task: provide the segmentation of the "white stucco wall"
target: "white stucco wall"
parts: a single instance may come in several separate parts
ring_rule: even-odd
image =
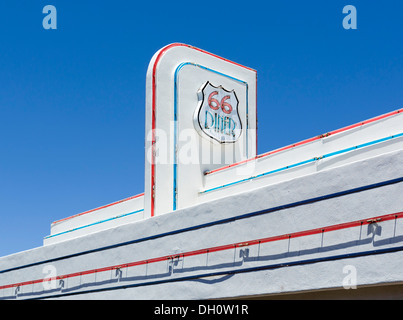
[[[232,196],[226,197],[150,219],[131,223],[59,243],[53,244],[8,256],[0,259],[0,286],[45,278],[44,267],[51,266],[58,276],[100,268],[220,246],[329,226],[403,211],[402,195],[403,151],[394,151],[385,154],[354,162]],[[26,284],[0,290],[0,298],[8,299],[58,297],[62,298],[149,299],[193,299],[220,298],[338,288],[342,288],[344,277],[343,268],[348,264],[357,270],[357,286],[399,283],[403,282],[403,270],[399,267],[402,260],[403,220],[399,218],[350,228],[256,245],[250,245],[214,252],[189,255],[125,268],[81,275],[58,281],[55,289],[45,290],[42,283]]]
[[[338,132],[307,142],[303,141],[289,148],[280,151],[276,150],[241,163],[233,164],[228,168],[222,167],[218,169],[208,165],[201,171],[193,172],[189,171],[185,175],[186,179],[182,181],[183,186],[186,182],[186,192],[187,205],[193,206],[232,195],[239,194],[252,191],[262,187],[293,179],[390,152],[403,149],[403,134],[402,130],[403,113],[396,111],[385,115],[359,123],[348,129],[343,128]],[[50,235],[44,238],[44,245],[53,244],[128,223],[137,221],[147,218],[144,209],[144,202],[147,197],[143,195],[139,195],[52,223]],[[206,168],[214,170],[205,175],[201,174]],[[180,170],[187,166],[194,166],[191,164],[182,164]]]

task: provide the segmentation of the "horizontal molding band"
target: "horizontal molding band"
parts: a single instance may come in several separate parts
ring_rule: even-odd
[[[260,215],[267,214],[282,210],[287,209],[331,199],[378,188],[403,182],[403,177],[393,179],[345,190],[338,192],[316,197],[290,203],[274,207],[248,213],[232,217],[214,221],[185,228],[170,231],[158,234],[123,242],[111,245],[88,250],[62,256],[55,258],[47,259],[6,269],[0,270],[0,273],[4,273],[43,264],[62,260],[70,258],[93,253],[142,242],[160,238],[185,232],[197,230],[216,225],[228,223]]]
[[[52,225],[57,224],[64,221],[68,220],[84,215],[103,209],[131,200],[144,196],[144,193],[142,193],[120,200],[114,202],[103,206],[80,213],[52,222]]]
[[[158,280],[146,282],[116,286],[111,287],[94,289],[75,292],[64,293],[55,295],[51,295],[34,298],[32,299],[43,299],[54,298],[84,294],[88,294],[107,291],[119,290],[137,287],[154,285],[192,280],[215,276],[222,276],[261,271],[268,270],[273,270],[281,268],[312,264],[316,263],[332,261],[376,255],[391,253],[403,251],[403,246],[388,248],[365,251],[360,252],[337,255],[318,258],[302,260],[276,264],[267,265],[255,267],[245,268],[227,271],[221,271],[206,273],[198,275],[187,276],[170,279]]]
[[[348,131],[377,121],[397,115],[403,112],[403,109],[399,109],[373,118],[368,120],[362,121],[355,124],[344,127],[330,132],[295,143],[272,151],[264,153],[255,157],[248,159],[235,163],[209,171],[207,171],[203,174],[207,175],[227,169],[236,166],[258,159],[264,158],[271,155],[287,150],[315,141],[328,137],[335,134]]]
[[[366,225],[403,218],[403,211],[395,213],[362,219],[345,223],[333,225],[286,234],[281,235],[249,240],[245,241],[195,250],[171,255],[167,255],[153,258],[140,260],[126,263],[99,268],[86,270],[68,274],[61,275],[54,278],[57,280],[62,280],[70,278],[110,271],[124,269],[137,266],[150,264],[174,259],[206,254],[222,251],[231,250],[238,248],[249,247],[255,245],[289,239],[302,237],[317,234],[321,234],[334,231]],[[43,278],[40,279],[32,280],[0,286],[0,290],[9,288],[25,286],[44,282]]]
[[[253,176],[222,185],[201,191],[200,190],[199,194],[203,194],[221,189],[252,180],[283,171],[317,161],[326,158],[342,154],[359,149],[383,142],[398,138],[403,136],[403,133],[398,133],[400,134],[393,135],[383,138],[375,140],[347,148],[326,154],[321,156],[315,157],[296,163],[273,170],[269,171]]]
[[[44,239],[47,239],[64,234],[79,230],[85,228],[95,225],[110,221],[125,217],[131,215],[142,212],[145,210],[143,209],[139,209],[141,210],[136,210],[136,211],[123,214],[106,219],[97,221],[96,222],[85,225],[67,230],[65,231],[44,237]]]

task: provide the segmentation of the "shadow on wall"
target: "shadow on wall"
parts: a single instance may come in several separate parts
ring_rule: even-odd
[[[322,234],[317,246],[307,249],[291,250],[290,240],[279,240],[285,242],[276,250],[280,252],[268,254],[261,254],[268,248],[274,247],[272,243],[259,244],[254,246],[230,249],[225,252],[206,253],[195,258],[179,256],[174,259],[168,259],[164,262],[159,262],[157,267],[150,268],[148,264],[142,269],[137,266],[110,271],[110,275],[106,278],[105,272],[96,273],[91,276],[80,276],[57,280],[54,288],[45,290],[43,286],[33,287],[26,286],[22,291],[20,287],[11,288],[8,295],[4,294],[3,299],[36,298],[38,299],[54,295],[59,296],[82,293],[86,291],[101,291],[110,289],[123,288],[127,285],[132,287],[149,285],[166,282],[188,280],[197,281],[202,283],[211,284],[222,282],[233,276],[232,271],[239,269],[243,266],[260,266],[262,262],[272,261],[280,264],[284,262],[284,268],[290,261],[295,262],[295,257],[316,257],[319,253],[321,258],[324,253],[369,245],[372,243],[372,247],[381,247],[385,245],[398,243],[403,241],[403,235],[396,236],[396,221],[395,219],[394,233],[392,237],[376,240],[375,236],[382,236],[382,226],[377,223],[372,223],[360,228],[359,236],[352,240],[326,246],[325,247]],[[201,271],[219,271],[223,272],[222,276],[210,279],[202,278]],[[133,276],[128,274],[134,272],[140,273]],[[293,237],[292,241],[298,239]],[[225,275],[225,271],[230,272]]]

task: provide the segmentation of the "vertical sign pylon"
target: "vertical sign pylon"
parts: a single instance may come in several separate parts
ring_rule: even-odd
[[[203,202],[198,193],[203,184],[203,172],[256,156],[256,71],[252,69],[200,49],[185,44],[173,43],[159,50],[152,58],[148,68],[146,82],[146,117],[145,198],[145,216],[150,217],[170,212]]]

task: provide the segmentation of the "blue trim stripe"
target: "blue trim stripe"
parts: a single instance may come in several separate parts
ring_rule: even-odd
[[[344,149],[326,154],[320,157],[316,157],[303,161],[273,170],[260,174],[239,180],[219,186],[202,191],[199,192],[200,195],[206,193],[231,186],[254,179],[262,177],[268,175],[286,170],[292,168],[304,165],[308,163],[314,162],[323,158],[327,158],[345,153],[351,151],[370,146],[379,143],[403,136],[403,132],[398,134],[387,137],[375,140],[355,146]]]
[[[248,158],[248,133],[249,123],[248,119],[249,111],[248,83],[244,81],[223,73],[195,63],[189,62],[182,62],[176,69],[174,75],[174,146],[173,181],[173,211],[177,210],[177,151],[178,131],[177,127],[178,99],[177,95],[178,91],[178,82],[179,71],[184,67],[188,65],[194,66],[225,77],[240,83],[246,86],[246,134],[246,158]]]
[[[145,209],[141,209],[136,211],[120,215],[110,218],[102,220],[86,225],[75,228],[62,232],[44,237],[44,239],[52,238],[53,237],[68,233],[85,228],[102,223],[120,218],[134,214],[145,211],[143,210]]]

